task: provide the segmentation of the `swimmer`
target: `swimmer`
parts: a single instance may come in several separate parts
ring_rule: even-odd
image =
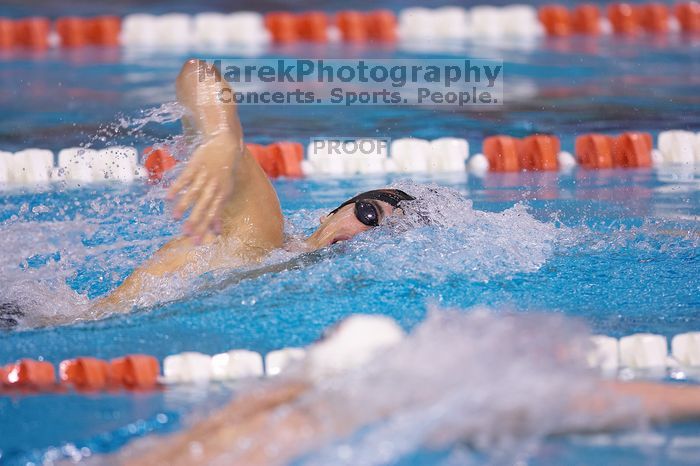
[[[277,195],[267,176],[244,144],[242,127],[234,104],[223,102],[216,97],[230,88],[217,69],[208,67],[200,81],[200,67],[206,63],[193,59],[185,62],[176,80],[177,100],[187,110],[182,122],[185,139],[200,141],[182,172],[168,189],[167,198],[174,202],[174,217],[179,220],[189,210],[189,216],[183,227],[183,235],[167,242],[148,260],[134,271],[110,294],[92,303],[81,319],[98,319],[112,314],[131,310],[148,289],[148,279],[177,277],[187,279],[196,277],[213,270],[229,270],[260,262],[272,251],[284,246],[283,217]],[[299,252],[310,252],[351,238],[378,225],[398,209],[401,202],[413,200],[412,196],[398,189],[378,189],[359,194],[320,218],[320,225],[311,236],[293,245]],[[0,329],[12,329],[25,314],[16,303],[0,303]],[[63,316],[34,317],[35,325],[55,325],[74,321],[76,317]]]
[[[351,434],[364,426],[348,424],[331,424],[338,430],[328,431],[329,423],[324,423],[303,409],[294,405],[310,388],[302,383],[272,384],[261,390],[248,392],[231,402],[221,410],[185,431],[160,440],[154,447],[143,451],[137,447],[131,452],[127,452],[117,461],[121,464],[140,465],[166,464],[170,465],[217,464],[236,466],[267,466],[287,464],[337,438]],[[632,400],[638,402],[645,416],[658,423],[700,419],[700,387],[644,382],[600,381],[599,393],[591,392],[589,396],[578,399],[572,408],[588,414],[603,413],[617,408],[617,404]],[[634,423],[621,420],[600,429],[606,431],[632,427]],[[244,451],[228,456],[239,445],[247,445]],[[331,410],[333,406],[323,406],[319,410]],[[557,434],[571,434],[579,432],[557,432]],[[513,419],[517,418],[518,412],[512,412]],[[582,429],[582,433],[590,433],[588,429]],[[387,417],[393,413],[381,413]]]
[[[184,430],[153,441],[136,441],[116,456],[117,463],[133,465],[165,464],[278,465],[293,463],[297,459],[372,426],[395,418],[399,424],[428,422],[415,429],[423,433],[409,439],[416,448],[424,441],[439,448],[458,441],[471,442],[479,439],[479,422],[485,422],[484,430],[494,429],[493,422],[501,423],[504,436],[555,435],[638,427],[641,420],[659,423],[700,419],[700,387],[688,385],[601,380],[592,372],[571,370],[571,364],[546,363],[549,346],[520,356],[521,349],[503,360],[488,382],[470,383],[473,348],[481,350],[489,346],[478,341],[462,346],[453,339],[463,333],[462,325],[473,325],[461,315],[459,320],[446,320],[443,327],[433,327],[427,339],[433,342],[428,347],[418,334],[426,331],[427,320],[399,343],[383,343],[364,353],[365,358],[345,360],[345,366],[339,369],[335,362],[319,371],[305,366],[309,359],[282,375],[248,385],[224,408]],[[441,358],[437,370],[461,369],[463,379],[446,377],[425,366],[429,355]],[[531,377],[550,380],[552,389],[535,388],[528,382],[518,384],[524,376],[523,367],[535,372]],[[488,383],[500,386],[487,389],[501,396],[525,390],[529,395],[501,401],[499,396],[483,396]],[[321,343],[333,347],[337,357],[338,345],[330,341],[343,331],[342,322]],[[567,419],[539,428],[539,422],[549,423],[547,416],[557,416],[562,409],[568,412]],[[468,397],[473,386],[482,391],[469,402],[460,401],[460,397]],[[357,332],[367,332],[366,326],[352,335],[345,334],[340,340],[359,339]],[[459,418],[469,419],[475,415],[483,420],[460,425]],[[433,388],[416,390],[417,386],[426,384],[429,373]],[[575,359],[569,361],[564,350],[557,357],[578,365]],[[498,323],[512,317],[499,315],[491,322]],[[522,318],[515,321],[532,330]],[[504,389],[502,381],[515,382]],[[435,414],[440,412],[443,420],[435,421]],[[394,435],[402,439],[400,427]],[[489,327],[480,327],[488,335]],[[409,363],[405,356],[414,356]]]
[[[268,178],[244,144],[243,133],[235,105],[221,102],[216,96],[230,89],[217,70],[212,74],[204,73],[204,81],[199,81],[201,61],[189,60],[184,64],[176,82],[177,99],[188,111],[182,122],[186,138],[202,140],[183,171],[170,187],[167,197],[175,203],[174,216],[178,219],[191,209],[183,228],[184,235],[168,242],[109,295],[96,303],[91,310],[92,317],[99,317],[107,313],[128,311],[144,291],[144,282],[150,276],[160,277],[167,274],[178,274],[185,277],[195,277],[212,270],[238,267],[258,262],[273,250],[284,246],[283,217],[277,195]],[[320,219],[320,227],[299,245],[300,251],[313,251],[350,238],[378,225],[398,208],[401,202],[414,199],[408,194],[396,189],[380,189],[363,193],[350,199]],[[209,247],[208,253],[202,253],[201,244]]]

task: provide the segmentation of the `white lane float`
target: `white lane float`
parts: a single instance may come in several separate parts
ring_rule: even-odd
[[[536,8],[530,5],[518,4],[503,7],[500,12],[504,36],[519,38],[532,37],[536,37],[544,35],[544,29],[538,18],[538,13]]]
[[[206,383],[211,379],[212,373],[212,357],[208,355],[196,352],[184,352],[166,357],[163,362],[164,383]]]
[[[156,21],[156,16],[148,14],[131,14],[124,17],[122,23],[122,28],[120,38],[120,42],[126,46],[153,46],[158,44],[158,32],[154,25]]]
[[[394,319],[385,316],[375,315],[358,315],[349,316],[341,322],[324,338],[310,347],[304,360],[306,373],[312,379],[318,381],[345,371],[355,369],[367,363],[381,351],[399,343],[405,336],[404,332]]]
[[[315,140],[308,145],[307,152],[307,161],[312,170],[309,170],[308,165],[304,173],[313,171],[315,173],[336,176],[341,176],[345,174],[346,164],[341,155],[331,143],[331,139],[324,141]]]
[[[478,6],[470,9],[470,21],[469,28],[473,37],[492,39],[497,39],[505,36],[505,30],[502,23],[502,18],[501,9],[491,6]]]
[[[129,182],[142,176],[142,169],[138,164],[138,153],[135,148],[126,146],[115,146],[99,150],[76,147],[61,150],[58,155],[58,166],[53,171],[53,180],[87,183],[113,180]]]
[[[418,173],[430,171],[430,157],[432,153],[430,142],[428,140],[416,138],[400,138],[392,141],[390,148],[391,158],[395,165],[395,171],[399,173]]]
[[[620,361],[622,366],[632,369],[657,369],[667,367],[668,353],[668,345],[666,337],[660,335],[648,333],[639,333],[623,337],[619,340],[620,356]]]
[[[460,7],[450,6],[438,8],[432,11],[432,21],[433,37],[444,39],[459,40],[468,38],[470,33],[469,24],[470,20],[468,10]]]
[[[388,158],[388,145],[383,139],[347,139],[337,140],[333,139],[312,141],[307,148],[307,163],[302,165],[302,169],[305,174],[322,174],[338,176],[344,175],[385,173],[387,171],[386,162]]]
[[[301,361],[306,357],[306,350],[302,348],[284,348],[282,349],[273,351],[267,354],[265,358],[265,372],[267,376],[273,376],[281,374],[292,365]]]
[[[676,335],[672,338],[671,346],[672,348],[672,355],[674,358],[680,365],[688,367],[700,367],[700,332],[690,332],[682,334]]]
[[[406,40],[421,39],[426,39],[434,37],[435,33],[435,27],[431,10],[426,8],[418,7],[413,7],[401,10],[398,17],[398,36],[402,39]]]
[[[54,171],[54,179],[75,182],[81,182],[88,183],[94,181],[95,177],[93,167],[97,154],[97,150],[75,147],[61,150],[58,155],[58,166],[56,171]]]
[[[383,173],[387,170],[385,164],[388,157],[389,150],[388,145],[385,140],[371,139],[359,139],[357,140],[343,141],[342,146],[343,147],[341,156],[344,162],[344,166],[345,174],[351,175],[356,174],[374,174]]]
[[[469,156],[469,145],[466,139],[460,138],[444,137],[431,141],[431,157],[429,161],[429,167],[431,172],[464,172],[466,160]]]
[[[103,179],[110,180],[116,180],[126,182],[132,181],[136,178],[142,177],[143,173],[141,168],[138,164],[138,152],[134,147],[122,146],[115,146],[99,150],[97,157],[101,163],[99,175],[103,175]]]
[[[264,24],[264,19],[261,14],[253,12],[238,12],[230,14],[210,13],[203,13],[193,16],[193,42],[200,46],[211,46],[218,47],[231,44],[262,44],[270,41],[270,35]]]
[[[230,28],[228,37],[230,42],[241,44],[258,44],[270,42],[271,38],[270,34],[265,26],[263,16],[259,13],[247,11],[245,12],[238,12],[230,14],[226,19],[226,25]]]
[[[133,14],[124,16],[120,41],[126,46],[171,47],[183,48],[189,46],[194,30],[192,17],[186,14],[172,13],[159,16],[144,14]]]
[[[16,152],[12,154],[5,153],[5,160],[7,180],[9,184],[24,185],[44,184],[50,182],[54,159],[53,154],[50,150],[32,148]]]
[[[212,378],[217,381],[230,380],[235,380],[253,377],[260,377],[264,375],[263,358],[259,353],[247,350],[233,350],[228,352],[215,355],[212,358]]]
[[[461,7],[448,6],[432,9],[417,7],[407,8],[400,11],[398,19],[398,35],[400,39],[408,41],[430,39],[447,39],[457,40],[469,37],[469,14],[467,10]]]
[[[665,131],[659,133],[657,141],[658,150],[661,155],[661,162],[667,164],[681,164],[692,165],[696,163],[700,163],[700,154],[697,135],[689,131],[675,130]]]
[[[490,165],[488,160],[485,155],[481,153],[477,153],[468,159],[467,165],[468,171],[477,175],[484,175],[489,169]]]
[[[562,151],[558,153],[557,159],[560,170],[565,171],[569,170],[576,166],[577,164],[576,158],[569,152],[565,151]]]
[[[225,14],[219,13],[206,12],[195,15],[193,19],[193,38],[194,42],[201,46],[224,46],[227,42],[228,34]]]
[[[616,338],[603,335],[593,335],[590,340],[593,347],[586,356],[587,362],[590,367],[595,367],[600,369],[604,372],[612,372],[618,369],[620,360],[619,343]]]
[[[184,14],[176,13],[172,13],[156,17],[154,24],[155,29],[157,32],[157,40],[156,45],[182,48],[186,48],[190,43],[193,29],[191,16]]]
[[[492,39],[505,37],[522,38],[538,37],[544,35],[544,29],[539,21],[537,9],[530,5],[517,4],[504,7],[478,6],[468,10],[461,7],[450,6],[433,9],[414,7],[401,10],[398,17],[398,34],[401,40],[412,41],[429,39],[434,40],[461,40],[469,38],[483,38]]]

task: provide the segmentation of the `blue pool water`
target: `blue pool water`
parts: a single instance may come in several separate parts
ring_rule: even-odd
[[[186,289],[180,299],[106,320],[0,334],[0,364],[26,356],[57,362],[82,354],[104,358],[140,352],[162,357],[188,349],[211,354],[239,347],[264,352],[283,347],[308,345],[337,320],[356,312],[387,314],[409,330],[424,319],[428,303],[463,308],[485,305],[501,311],[540,311],[582,318],[594,332],[618,336],[646,330],[668,336],[700,328],[700,237],[698,233],[700,171],[680,167],[651,170],[573,171],[569,173],[489,174],[482,178],[464,174],[412,177],[418,185],[435,183],[453,189],[474,203],[452,205],[449,214],[461,220],[453,224],[412,230],[397,236],[381,231],[335,247],[303,267],[238,280],[216,292]],[[507,100],[502,108],[492,112],[404,107],[244,107],[240,112],[247,140],[262,143],[284,139],[307,143],[314,136],[466,137],[476,153],[484,136],[500,133],[518,136],[537,131],[557,134],[570,150],[574,136],[588,131],[615,132],[629,130],[700,129],[698,65],[700,53],[697,43],[675,36],[668,39],[541,41],[526,49],[520,44],[445,44],[441,52],[303,45],[270,50],[269,56],[420,58],[473,56],[504,60]],[[179,229],[163,202],[160,188],[140,185],[96,185],[78,189],[0,190],[0,297],[19,296],[42,312],[70,316],[84,299],[105,295]],[[19,51],[0,54],[0,151],[39,147],[56,150],[85,143],[149,145],[179,133],[178,123],[149,124],[137,131],[115,130],[118,118],[138,118],[143,110],[174,99],[174,78],[189,53],[90,49],[81,51],[52,50],[41,56]],[[205,389],[179,388],[154,393],[89,395],[59,394],[15,398],[0,396],[0,464],[17,464],[88,450],[107,453],[146,433],[176,431],[190,412],[200,413],[223,403],[232,393],[228,386]],[[570,437],[548,440],[527,458],[534,464],[691,464],[699,457],[698,424],[685,424],[633,436]],[[275,180],[290,233],[301,234],[312,230],[318,216],[359,191],[399,181],[398,175],[335,179]],[[459,464],[486,459],[457,445],[446,451],[418,450],[398,464]],[[6,14],[25,15],[27,7],[17,2]],[[474,211],[494,213],[475,223],[466,220],[480,217]],[[207,56],[237,57],[236,50]],[[165,6],[155,2],[149,11],[162,12]],[[137,6],[121,6],[117,12],[136,11]]]

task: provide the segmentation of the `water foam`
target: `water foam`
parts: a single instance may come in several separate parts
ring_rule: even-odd
[[[414,280],[439,282],[458,276],[467,281],[487,281],[494,277],[537,272],[557,250],[558,244],[571,242],[577,235],[575,231],[556,224],[537,220],[523,203],[501,212],[487,212],[474,209],[472,201],[463,197],[458,191],[449,188],[404,181],[392,186],[412,194],[418,200],[402,203],[403,215],[390,216],[380,227],[356,236],[353,240],[331,246],[333,251],[340,254],[330,254],[328,259],[316,265],[316,273],[307,278],[320,284],[329,280],[338,283],[344,282],[351,275],[356,279],[379,280]],[[317,217],[326,212],[319,210],[297,212],[290,216],[291,230],[310,232],[315,226]]]
[[[325,382],[302,404],[318,411],[318,416],[333,416],[336,423],[352,422],[368,427],[352,436],[321,449],[305,463],[310,465],[333,464],[374,465],[391,463],[420,447],[445,448],[464,441],[476,451],[499,457],[515,455],[531,449],[549,435],[580,430],[595,430],[622,423],[639,423],[641,419],[635,403],[622,403],[603,413],[573,409],[579,401],[597,390],[597,379],[585,366],[584,355],[588,345],[588,332],[580,322],[557,315],[533,314],[520,315],[496,313],[481,309],[466,313],[455,310],[433,310],[408,339],[379,357],[366,368]],[[316,397],[321,397],[333,407],[332,413],[318,408]]]

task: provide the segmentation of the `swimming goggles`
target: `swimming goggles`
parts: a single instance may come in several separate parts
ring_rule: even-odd
[[[328,214],[332,215],[345,206],[353,203],[355,204],[354,213],[357,219],[363,224],[371,227],[378,226],[379,222],[379,212],[376,206],[368,201],[375,200],[384,201],[395,208],[398,207],[399,202],[407,200],[414,200],[415,198],[400,190],[396,189],[389,189],[385,190],[373,190],[362,193],[346,201]]]

